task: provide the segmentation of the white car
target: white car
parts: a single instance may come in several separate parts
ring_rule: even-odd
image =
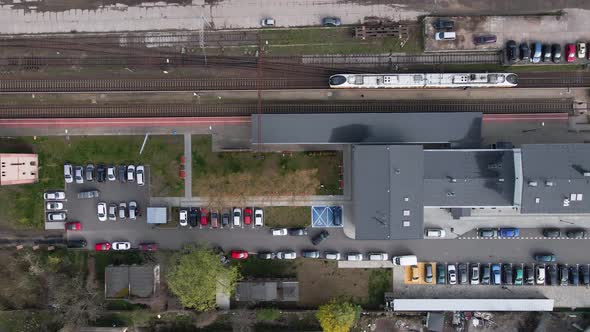
[[[425,230],[425,237],[430,238],[442,238],[446,236],[446,232],[442,229],[437,229],[431,228]]]
[[[447,272],[448,276],[449,284],[453,285],[457,284],[457,273],[456,266],[453,264],[449,264],[447,267]]]
[[[136,181],[138,185],[143,186],[145,183],[145,170],[143,165],[138,165],[136,169]]]
[[[271,229],[271,234],[274,236],[284,236],[288,234],[288,232],[287,228],[275,228]]]
[[[64,166],[64,178],[66,183],[72,183],[73,181],[73,168],[71,164],[67,163],[65,163]]]
[[[111,165],[110,164],[107,168],[107,177],[108,181],[115,181],[116,179],[115,167]]]
[[[368,257],[370,261],[387,261],[388,259],[388,254],[386,253],[373,252],[368,254]]]
[[[127,168],[127,182],[134,182],[135,180],[135,166],[133,165],[128,165]]]
[[[64,206],[62,202],[53,202],[51,201],[46,203],[46,210],[51,211],[61,210],[65,207]]]
[[[107,206],[105,202],[99,202],[97,206],[97,210],[98,220],[102,222],[106,221],[107,219]]]
[[[545,283],[546,268],[545,265],[541,265],[536,265],[535,269],[536,283],[538,285],[544,285]]]
[[[348,253],[347,256],[347,260],[350,261],[362,261],[363,259],[363,255],[360,253]]]
[[[242,216],[242,212],[241,208],[237,208],[237,207],[233,209],[233,225],[236,226],[240,226],[241,224]]]
[[[275,26],[276,23],[274,19],[272,18],[265,18],[261,20],[261,26],[266,27],[270,27]]]
[[[65,221],[66,219],[66,213],[62,212],[57,212],[59,213],[49,213],[47,217],[48,220],[51,221]]]
[[[584,42],[578,42],[577,45],[577,57],[581,59],[585,59],[586,57],[587,50],[586,49],[586,43]]]
[[[65,192],[61,191],[55,191],[53,192],[45,192],[44,195],[44,199],[47,200],[64,200],[65,198]]]
[[[128,215],[130,219],[135,220],[137,216],[137,202],[135,201],[130,201],[128,205]]]
[[[188,224],[188,211],[184,209],[182,209],[181,211],[180,209],[179,222],[180,226],[187,226]]]
[[[84,182],[84,180],[83,176],[84,170],[82,166],[76,166],[74,169],[74,174],[75,182],[78,184],[83,184]]]
[[[276,253],[276,258],[279,259],[291,260],[296,258],[297,255],[295,251],[280,251]]]
[[[325,258],[329,260],[340,260],[341,256],[339,252],[335,252],[329,251],[325,253]]]
[[[128,250],[132,247],[131,246],[130,242],[113,242],[111,245],[111,249],[120,251],[123,250]]]
[[[261,227],[265,224],[264,223],[263,218],[264,220],[263,210],[260,208],[255,208],[254,211],[254,226]]]
[[[124,220],[126,219],[127,213],[127,203],[123,202],[119,203],[119,211],[118,209],[119,214],[118,215],[119,219]]]

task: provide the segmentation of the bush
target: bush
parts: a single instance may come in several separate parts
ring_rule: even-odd
[[[271,322],[276,320],[281,316],[281,312],[277,309],[271,308],[267,308],[265,309],[261,309],[257,311],[256,316],[257,321]]]

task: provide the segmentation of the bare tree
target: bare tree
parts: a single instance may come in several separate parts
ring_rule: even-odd
[[[69,278],[62,274],[54,274],[49,276],[48,280],[49,303],[60,319],[64,324],[64,328],[69,329],[74,329],[79,326],[86,325],[88,321],[95,320],[99,315],[102,309],[102,302],[94,286],[85,284],[83,278],[77,277]]]

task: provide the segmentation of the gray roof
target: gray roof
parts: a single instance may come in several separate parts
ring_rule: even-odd
[[[422,238],[423,222],[423,193],[421,184],[423,177],[423,162],[424,154],[421,146],[415,145],[354,145],[353,149],[352,162],[352,187],[353,207],[352,211],[355,224],[355,238],[365,240],[390,239],[407,239]]]
[[[465,299],[461,298],[445,299],[435,299],[430,298],[426,299],[393,299],[393,307],[394,311],[408,311],[415,312],[438,311],[553,311],[554,303],[554,299]]]
[[[274,302],[278,301],[283,302],[297,302],[299,299],[299,289],[297,281],[249,281],[245,282],[238,282],[236,287],[235,300],[242,302]]]
[[[357,143],[452,143],[453,147],[479,147],[481,140],[482,113],[462,112],[460,113],[344,113],[322,114],[262,114],[260,119],[261,129],[261,144],[334,144]],[[252,144],[259,144],[259,115],[255,113],[252,117]]]
[[[131,296],[138,297],[149,297],[154,293],[156,285],[156,280],[159,279],[159,265],[143,265],[139,266],[135,265],[132,266],[123,265],[119,266],[107,266],[105,269],[105,294],[106,298],[126,298]]]
[[[128,297],[129,293],[129,281],[128,266],[107,266],[105,269],[105,296],[108,298],[124,298]]]
[[[583,176],[590,171],[590,144],[535,144],[521,146],[523,175],[523,187],[521,213],[590,213],[590,176]]]
[[[150,224],[165,224],[167,221],[167,208],[165,207],[148,207],[147,210],[147,223]]]
[[[149,297],[155,292],[154,265],[144,265],[142,266],[130,266],[129,269],[130,295],[138,297]]]
[[[514,165],[514,156],[512,150],[424,150],[424,206],[464,207],[505,206],[514,206],[514,182],[515,178]]]

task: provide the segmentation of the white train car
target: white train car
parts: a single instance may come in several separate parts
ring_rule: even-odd
[[[374,89],[383,88],[387,89],[406,88],[507,88],[517,86],[518,76],[513,73],[416,73],[412,74],[338,74],[330,77],[329,82],[331,88],[357,88]]]

